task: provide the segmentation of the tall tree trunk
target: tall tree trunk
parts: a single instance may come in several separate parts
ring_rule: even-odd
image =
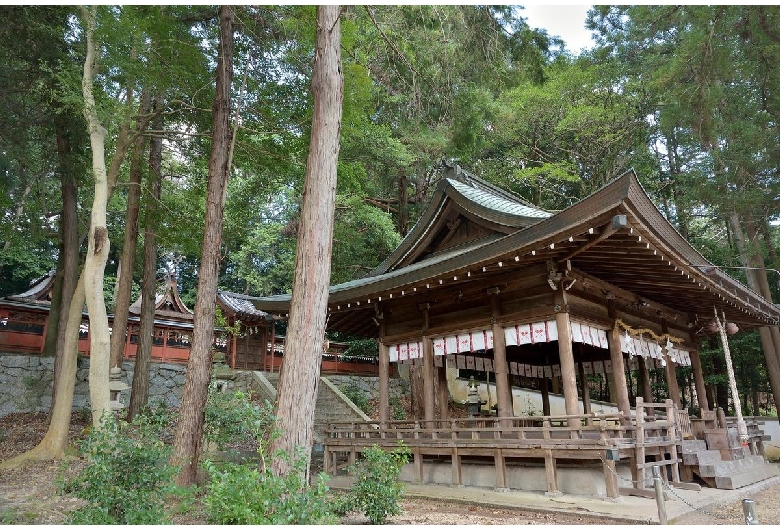
[[[130,162],[125,230],[122,252],[119,267],[122,272],[117,281],[113,323],[110,350],[110,367],[121,367],[125,345],[133,276],[138,239],[139,228],[138,223],[140,207],[142,173],[142,159],[146,143],[146,137],[142,134],[143,130],[138,129],[135,134]],[[150,99],[148,92],[143,92],[139,106],[139,115],[145,115],[149,113]]]
[[[94,195],[91,216],[87,254],[84,267],[84,289],[90,324],[90,361],[89,382],[93,424],[99,425],[104,414],[110,412],[109,379],[110,337],[103,291],[103,277],[110,246],[106,221],[106,214],[108,195],[108,188],[105,158],[105,138],[107,131],[99,122],[93,92],[93,80],[97,47],[94,39],[96,14],[97,8],[93,6],[83,11],[87,41],[87,52],[83,70],[82,87],[85,106],[84,112],[90,137],[94,183]]]
[[[171,461],[182,468],[176,479],[176,483],[181,486],[193,484],[196,479],[197,466],[202,444],[205,409],[211,364],[211,352],[214,335],[215,305],[223,221],[223,214],[229,169],[231,86],[233,71],[233,39],[234,11],[228,6],[221,6],[219,13],[220,36],[216,78],[216,91],[213,107],[213,124],[203,241],[194,319],[193,342],[188,363],[185,385]]]
[[[298,447],[304,450],[307,477],[313,436],[314,417],[326,320],[330,273],[340,131],[343,97],[343,79],[340,56],[340,7],[331,5],[317,6],[317,36],[312,81],[314,103],[310,149],[307,160],[305,185],[298,238],[291,306],[285,351],[285,358],[278,385],[276,415],[279,420],[282,434],[272,445],[272,454],[280,450],[293,458]],[[291,461],[276,457],[271,465],[276,475],[288,473]]]
[[[770,385],[775,403],[780,403],[780,332],[777,326],[766,326],[759,329],[759,333],[765,358]],[[746,247],[739,215],[734,213],[729,217],[729,222],[743,265],[747,267],[755,266],[756,260]],[[757,271],[748,269],[746,275],[748,282],[748,286],[771,301],[772,297],[768,284],[765,270]],[[763,272],[763,282],[761,278],[759,272]],[[763,261],[759,264],[763,267]]]
[[[56,338],[52,349],[47,344],[46,353],[54,356],[54,367],[51,411],[56,407],[57,388],[62,378],[61,368],[63,360],[65,339],[68,317],[68,308],[75,291],[79,275],[79,246],[77,204],[77,186],[74,173],[75,169],[70,162],[71,148],[66,131],[66,127],[61,116],[56,116],[55,121],[61,186],[62,206],[59,229],[60,249],[57,268],[58,284],[55,289],[56,296],[52,300],[47,335],[51,334]]]
[[[403,169],[399,170],[398,183],[398,231],[403,238],[407,235],[409,227],[409,209],[408,186],[408,177]]]
[[[147,203],[144,219],[145,230],[144,235],[142,289],[139,337],[127,420],[131,420],[147,405],[150,379],[149,368],[150,368],[156,294],[157,248],[155,230],[157,207],[161,194],[162,137],[156,135],[150,138],[149,177],[150,199]],[[163,122],[161,114],[156,116],[153,130],[162,130]],[[155,110],[162,109],[162,99],[158,96],[155,101]]]
[[[68,433],[70,424],[77,367],[78,343],[78,332],[82,319],[82,311],[85,303],[84,288],[84,277],[83,272],[79,279],[73,296],[69,302],[68,318],[67,322],[61,367],[61,378],[54,401],[57,405],[52,408],[49,426],[44,438],[32,449],[0,464],[0,469],[8,469],[20,466],[26,462],[38,460],[59,460],[64,458],[68,447]]]

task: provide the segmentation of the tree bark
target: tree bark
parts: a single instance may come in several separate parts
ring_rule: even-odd
[[[119,267],[122,272],[118,279],[110,348],[110,367],[121,367],[126,340],[127,328],[132,284],[139,230],[139,219],[142,173],[142,159],[146,141],[141,129],[137,129],[133,144],[133,149],[130,160],[130,165],[124,239]],[[150,99],[149,93],[143,93],[139,106],[139,115],[145,115],[149,113]]]
[[[177,485],[184,486],[194,484],[203,440],[203,427],[211,364],[211,353],[214,335],[215,305],[223,222],[223,215],[229,170],[231,87],[233,71],[233,41],[234,13],[230,7],[221,5],[219,13],[219,53],[216,72],[216,91],[213,106],[213,123],[204,231],[194,320],[193,341],[189,359],[178,423],[171,460],[174,465],[182,467],[176,478]]]
[[[780,332],[777,326],[767,326],[759,329],[760,336],[768,373],[770,385],[775,403],[780,403]],[[746,246],[739,215],[734,212],[729,219],[729,224],[734,234],[734,237],[743,265],[747,267],[758,266],[763,267],[763,260],[756,259],[756,255],[752,255]],[[747,269],[746,274],[749,287],[770,301],[773,299],[769,287],[765,270],[755,270]],[[755,228],[750,228],[755,237]]]
[[[129,421],[147,405],[150,378],[149,371],[151,359],[152,337],[154,330],[154,318],[156,289],[157,251],[155,228],[155,222],[157,207],[161,194],[162,137],[154,136],[150,140],[150,149],[149,162],[150,170],[149,177],[150,199],[147,203],[144,219],[143,273],[142,278],[141,308],[139,336],[128,414]],[[162,130],[162,115],[157,115],[154,130]],[[156,109],[160,109],[162,105],[161,98],[157,97],[155,104]]]
[[[94,183],[94,195],[92,207],[87,254],[84,267],[84,288],[90,324],[90,361],[89,382],[93,424],[99,425],[104,414],[111,411],[108,385],[109,377],[110,338],[103,292],[103,275],[110,248],[106,219],[108,188],[105,158],[105,138],[107,131],[99,122],[93,92],[94,65],[96,60],[97,46],[94,38],[95,28],[96,6],[84,10],[84,18],[87,41],[87,52],[83,70],[82,89],[85,106],[84,112],[90,137]]]
[[[69,161],[71,154],[71,147],[65,131],[66,127],[61,117],[55,117],[61,187],[62,207],[59,230],[60,242],[60,254],[58,258],[56,295],[52,300],[47,335],[51,334],[55,339],[53,347],[46,345],[46,354],[54,355],[54,368],[51,411],[56,407],[57,388],[62,378],[61,370],[64,354],[65,334],[69,315],[67,310],[73,297],[79,277],[79,249],[77,203],[77,186],[73,168]]]
[[[81,323],[82,311],[85,302],[84,289],[84,274],[79,279],[69,306],[61,368],[61,376],[54,402],[57,405],[52,408],[49,427],[43,439],[31,450],[15,457],[0,464],[0,469],[8,469],[20,466],[26,462],[40,460],[60,460],[64,458],[68,447],[68,433],[70,424],[77,367],[78,343],[78,330]]]
[[[303,449],[306,462],[305,473],[307,477],[313,436],[314,416],[326,319],[331,260],[338,156],[343,97],[343,75],[341,67],[340,46],[341,34],[339,5],[317,6],[317,32],[312,84],[314,103],[310,149],[307,160],[305,184],[297,246],[292,298],[285,350],[285,359],[278,384],[276,414],[282,434],[272,445],[272,454],[281,451],[294,458],[297,448]],[[291,470],[291,461],[274,456],[272,464],[273,472],[278,475],[285,474]]]

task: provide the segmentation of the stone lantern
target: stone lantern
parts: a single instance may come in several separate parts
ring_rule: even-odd
[[[482,406],[486,402],[480,399],[477,383],[472,375],[471,375],[468,386],[468,395],[466,401],[467,409],[469,418],[472,418],[478,415]]]
[[[109,380],[110,404],[112,410],[115,411],[123,410],[125,408],[125,404],[121,402],[120,397],[121,392],[130,388],[130,386],[120,380],[122,369],[116,366],[110,369]]]
[[[223,392],[227,391],[230,382],[236,378],[236,372],[225,363],[225,355],[221,352],[218,351],[214,353],[212,361],[213,366],[212,373],[215,380],[215,384],[218,390]]]

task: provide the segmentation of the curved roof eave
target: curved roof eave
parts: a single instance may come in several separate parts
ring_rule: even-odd
[[[640,184],[634,172],[630,170],[579,202],[560,212],[529,227],[496,240],[477,245],[465,252],[447,253],[392,271],[332,286],[330,290],[329,303],[337,303],[366,298],[372,300],[387,291],[403,289],[426,278],[434,278],[476,268],[561,241],[591,225],[594,221],[610,213],[630,215],[645,238],[651,241],[698,283],[704,285],[717,297],[748,305],[755,312],[775,320],[780,320],[780,309],[712,265],[678,233],[654,205]],[[251,299],[258,309],[279,312],[289,311],[290,294],[273,297]],[[701,266],[712,266],[715,273],[705,273]]]
[[[439,181],[429,204],[422,216],[395,250],[367,276],[376,276],[386,273],[403,262],[405,258],[416,250],[418,244],[432,230],[436,228],[436,220],[446,208],[448,201],[452,201],[461,209],[492,224],[504,226],[513,229],[525,228],[553,215],[551,212],[529,205],[508,193],[496,193],[493,186],[469,174],[469,180],[477,180],[485,186],[479,187],[469,185],[452,178],[444,178]]]

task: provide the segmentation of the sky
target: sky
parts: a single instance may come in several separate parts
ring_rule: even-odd
[[[577,54],[583,47],[589,48],[595,44],[591,38],[591,32],[584,27],[587,12],[591,5],[531,5],[525,4],[520,13],[527,21],[531,28],[542,28],[547,30],[549,36],[560,36],[566,43],[567,50]]]

